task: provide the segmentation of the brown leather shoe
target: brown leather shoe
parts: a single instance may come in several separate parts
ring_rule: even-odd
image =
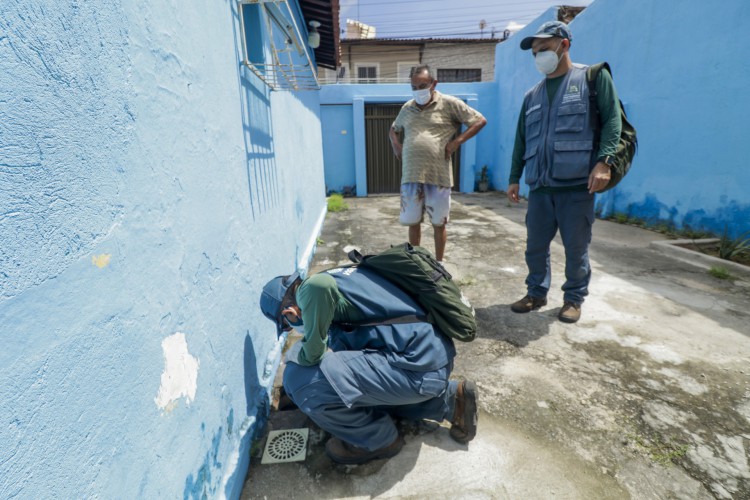
[[[458,386],[454,412],[454,416],[450,430],[450,436],[456,441],[463,444],[467,443],[473,439],[476,435],[478,419],[477,398],[477,389],[475,383],[471,381],[463,381]]]
[[[580,318],[581,312],[581,305],[566,301],[560,311],[558,315],[558,319],[563,322],[569,323],[573,323],[577,322]]]
[[[525,313],[541,308],[547,304],[547,297],[542,297],[538,298],[527,295],[521,299],[511,305],[511,311],[518,313]]]
[[[341,464],[362,464],[377,459],[390,458],[398,454],[401,450],[404,444],[403,438],[399,435],[390,445],[372,451],[352,445],[336,437],[330,438],[326,444],[325,449],[327,455],[335,462]]]

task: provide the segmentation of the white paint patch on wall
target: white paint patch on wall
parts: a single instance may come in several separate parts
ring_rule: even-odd
[[[185,397],[188,405],[194,400],[197,388],[197,377],[199,366],[199,360],[190,355],[184,333],[178,332],[162,340],[165,367],[161,377],[161,385],[154,401],[159,408],[167,412],[173,410],[180,398]]]

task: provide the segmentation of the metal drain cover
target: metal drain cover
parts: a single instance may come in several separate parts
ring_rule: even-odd
[[[298,429],[288,429],[269,432],[261,464],[285,463],[288,462],[303,461],[306,457],[307,444],[309,431],[308,427]]]

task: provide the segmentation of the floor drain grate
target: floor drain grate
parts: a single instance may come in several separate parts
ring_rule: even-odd
[[[309,429],[307,428],[289,429],[269,432],[264,453],[261,462],[262,464],[283,463],[288,462],[303,461],[306,457],[306,453]]]

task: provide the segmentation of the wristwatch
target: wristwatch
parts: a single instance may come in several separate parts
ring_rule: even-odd
[[[605,164],[611,168],[614,164],[614,157],[610,155],[606,155],[606,156],[600,158],[599,161]]]

